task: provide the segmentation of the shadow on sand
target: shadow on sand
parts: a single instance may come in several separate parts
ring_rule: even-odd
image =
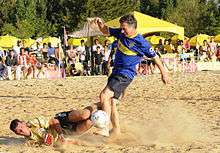
[[[0,136],[0,145],[17,145],[24,144],[25,143],[25,139],[23,138],[19,138],[4,136]]]

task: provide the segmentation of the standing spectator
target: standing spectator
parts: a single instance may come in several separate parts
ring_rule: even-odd
[[[21,41],[17,41],[17,45],[13,47],[14,53],[15,51],[16,56],[20,55],[20,50],[22,46],[22,42]]]
[[[13,73],[15,74],[17,69],[18,63],[18,59],[16,55],[13,50],[10,50],[9,53],[10,54],[6,56],[6,63],[5,63],[7,67],[6,70],[7,68],[7,73],[9,81],[10,80],[12,80],[12,73]]]
[[[210,61],[216,61],[216,55],[215,57],[217,50],[217,43],[214,42],[214,37],[211,37],[210,41],[209,46],[208,56]]]
[[[4,80],[5,78],[5,74],[6,70],[5,63],[4,65],[1,55],[0,58],[0,80]]]
[[[93,52],[97,51],[97,46],[99,46],[102,53],[104,52],[104,48],[103,47],[100,43],[98,39],[95,39],[94,42],[93,48]]]
[[[48,58],[47,54],[48,54],[47,44],[45,43],[43,43],[43,48],[41,50],[43,57],[44,60],[47,60]]]
[[[103,57],[103,53],[102,55],[100,46],[97,46],[96,50],[97,50],[95,53],[94,57],[95,69],[95,74],[98,75],[102,74],[102,65],[103,59],[102,61]]]
[[[103,63],[102,67],[102,71],[104,75],[107,75],[108,73],[108,68],[107,68],[109,56],[110,56],[111,49],[111,45],[109,44],[109,40],[105,40],[104,51]]]
[[[208,54],[209,46],[207,40],[204,40],[203,43],[203,45],[199,47],[199,60],[204,61],[208,61]]]
[[[159,43],[154,47],[157,48],[160,53],[161,54],[165,54],[164,50],[164,46],[163,41],[162,39],[159,39]]]
[[[30,52],[29,55],[28,63],[29,67],[28,68],[28,72],[26,77],[28,77],[32,74],[31,78],[32,76],[32,78],[36,78],[36,68],[37,70],[36,65],[38,62],[36,58],[36,54],[35,54],[32,52]]]
[[[86,58],[86,54],[85,41],[83,40],[80,41],[80,46],[79,46],[76,48],[77,52],[79,55],[79,60],[83,65],[86,59],[84,58]]]
[[[26,74],[28,70],[29,66],[28,63],[29,57],[27,53],[29,52],[25,52],[25,49],[23,48],[21,48],[21,51],[19,56],[18,57],[18,64],[19,64],[17,68],[16,77],[17,80],[20,80],[21,78],[21,73],[23,74],[23,78],[26,78]]]
[[[48,44],[48,50],[47,55],[48,59],[48,63],[53,63],[51,62],[56,61],[55,50],[54,46],[53,48],[50,42]]]
[[[187,52],[191,51],[190,50],[190,44],[187,38],[184,38],[183,45],[183,47],[186,51]]]

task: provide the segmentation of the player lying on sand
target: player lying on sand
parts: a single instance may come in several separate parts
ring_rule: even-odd
[[[15,134],[23,136],[27,139],[30,144],[39,144],[52,145],[56,142],[58,142],[68,144],[75,144],[79,145],[84,144],[83,142],[75,140],[68,140],[64,138],[64,135],[75,135],[84,133],[94,125],[94,121],[91,120],[91,114],[97,110],[97,106],[93,105],[95,106],[89,106],[81,110],[73,110],[66,112],[62,112],[55,115],[55,117],[49,118],[48,118],[41,116],[32,120],[30,120],[27,122],[21,121],[17,119],[12,120],[10,126],[10,130],[12,130]]]

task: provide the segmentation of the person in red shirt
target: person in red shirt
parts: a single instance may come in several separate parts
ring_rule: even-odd
[[[36,74],[35,76],[36,72],[35,74],[36,70],[36,65],[38,61],[37,62],[36,55],[32,52],[30,52],[29,55],[28,63],[29,67],[28,68],[28,72],[26,77],[30,77],[31,75],[32,78],[36,78]]]

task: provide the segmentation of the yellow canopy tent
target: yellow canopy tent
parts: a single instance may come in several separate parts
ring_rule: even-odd
[[[166,21],[161,20],[157,18],[152,17],[135,11],[131,13],[135,16],[135,17],[137,21],[137,32],[141,34],[143,34],[155,32],[169,32],[178,34],[184,36],[184,28],[168,22]],[[120,27],[120,25],[119,21],[120,17],[115,19],[114,19],[106,23],[108,26],[116,28],[116,27]]]
[[[16,46],[17,42],[19,39],[13,36],[7,35],[3,36],[1,36],[0,39],[0,47],[7,48],[12,48],[15,44]]]
[[[48,38],[44,38],[42,42],[42,45],[44,43],[48,44],[50,42],[53,47],[58,47],[58,44],[62,43],[61,42],[61,40],[59,38],[55,37],[46,37]]]
[[[215,36],[214,41],[218,43],[220,43],[220,34],[219,34]]]
[[[200,45],[198,46],[202,45],[204,40],[207,40],[209,43],[210,39],[210,36],[205,34],[201,34],[197,35],[191,38],[190,41],[189,40],[191,46],[195,46]]]
[[[159,41],[160,39],[164,40],[165,38],[160,36],[156,36],[154,35],[152,36],[144,38],[153,45],[159,44]]]
[[[23,39],[22,41],[25,47],[31,47],[36,41],[36,40],[29,38],[27,39]]]
[[[68,44],[74,46],[80,46],[81,44],[81,40],[84,40],[86,43],[87,39],[88,38],[71,38],[69,39],[68,40]]]

